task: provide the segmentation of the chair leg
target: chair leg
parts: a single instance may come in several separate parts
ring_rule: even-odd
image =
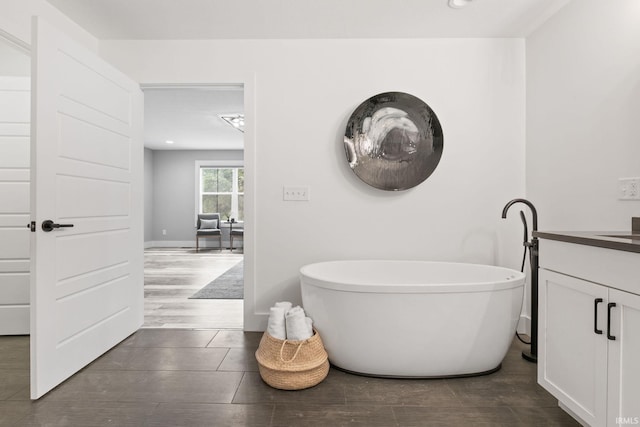
[[[230,250],[232,253],[233,249],[233,237],[234,236],[230,235]]]
[[[199,236],[196,236],[196,252],[200,251],[199,250]]]

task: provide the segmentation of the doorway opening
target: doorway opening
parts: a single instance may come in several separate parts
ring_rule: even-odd
[[[151,328],[226,329],[243,329],[244,296],[243,275],[243,237],[240,232],[244,226],[244,133],[239,124],[230,124],[228,118],[244,117],[244,88],[242,84],[208,84],[204,85],[180,85],[142,86],[145,99],[144,161],[145,213],[144,218],[145,262],[145,319],[143,327]],[[214,215],[215,221],[205,224],[198,219],[201,214]]]

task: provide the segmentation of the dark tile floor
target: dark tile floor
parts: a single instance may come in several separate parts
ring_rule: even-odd
[[[558,402],[535,383],[535,366],[520,358],[521,344],[515,340],[500,370],[488,376],[457,379],[429,380],[406,380],[378,379],[352,375],[333,369],[322,383],[313,388],[300,391],[283,391],[272,389],[261,381],[254,356],[261,334],[230,330],[142,329],[36,402],[29,401],[29,337],[0,337],[0,426],[189,426],[341,426],[346,425],[385,426],[578,426],[576,422],[556,406]]]

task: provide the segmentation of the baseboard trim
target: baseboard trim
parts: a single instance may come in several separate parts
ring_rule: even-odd
[[[531,326],[531,320],[530,316],[522,314],[521,315],[517,325],[517,329],[516,329],[519,334],[526,334],[530,336]]]
[[[248,305],[249,304],[245,304],[244,323],[244,331],[251,332],[262,332],[266,330],[268,321],[269,313],[256,313],[251,311],[247,311]]]
[[[30,305],[20,305],[4,306],[0,307],[0,335],[30,335]]]
[[[144,248],[147,249],[153,247],[157,247],[168,248],[172,247],[187,248],[195,248],[196,244],[195,240],[193,241],[150,241],[144,242]],[[219,246],[217,239],[201,239],[199,247],[202,248],[218,248]],[[230,248],[230,241],[222,240],[222,248]],[[242,248],[243,246],[242,240],[238,242],[234,241],[234,248]]]

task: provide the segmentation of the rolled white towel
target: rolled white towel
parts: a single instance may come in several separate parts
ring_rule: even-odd
[[[306,317],[305,320],[309,329],[311,329],[313,335],[313,322],[311,318],[310,317]]]
[[[269,316],[268,321],[267,330],[268,334],[275,338],[283,340],[287,339],[286,326],[285,316],[286,310],[282,307],[271,307]]]
[[[287,339],[296,341],[305,340],[313,336],[313,331],[311,326],[307,321],[304,311],[301,307],[297,306],[289,310],[285,315]]]
[[[292,303],[287,301],[282,301],[284,302],[276,302],[273,307],[284,308],[285,313],[292,308]]]

